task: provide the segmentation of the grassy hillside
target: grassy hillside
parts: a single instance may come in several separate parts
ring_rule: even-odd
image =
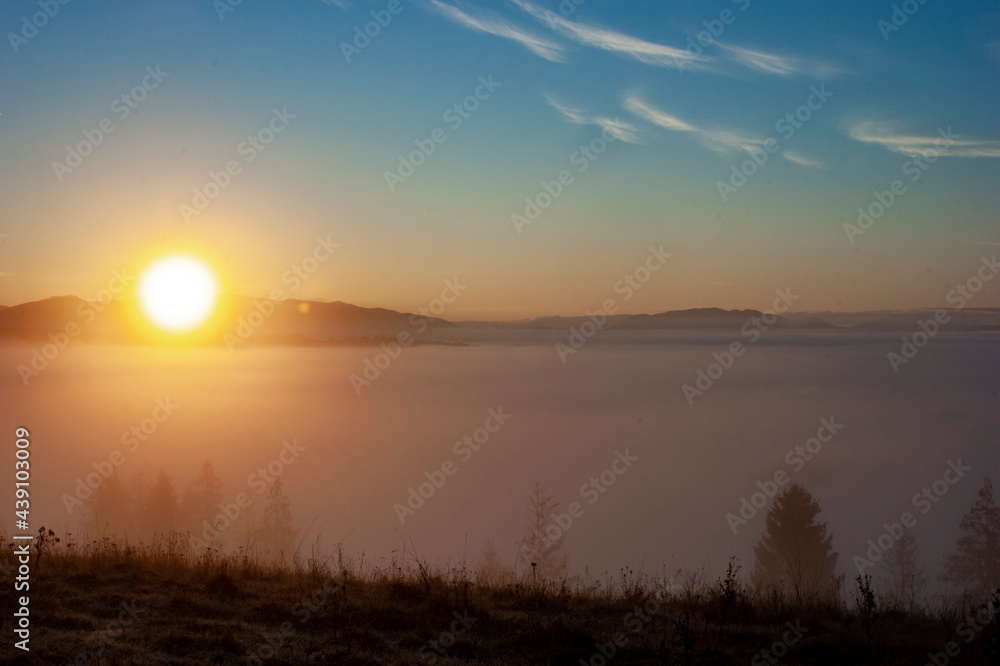
[[[599,581],[541,585],[523,581],[486,581],[463,569],[436,571],[409,552],[383,568],[343,557],[308,560],[295,567],[266,563],[245,553],[191,555],[178,546],[180,539],[134,547],[108,539],[81,547],[58,544],[42,554],[31,580],[31,653],[13,649],[14,558],[7,547],[0,565],[6,575],[0,663],[27,664],[624,664],[923,664],[953,641],[961,655],[948,663],[996,664],[1000,611],[987,609],[990,617],[968,643],[966,617],[978,608],[969,601],[941,611],[879,608],[869,652],[857,609],[838,603],[793,604],[780,598],[748,592],[738,580],[708,581],[692,575],[681,585],[624,571]]]

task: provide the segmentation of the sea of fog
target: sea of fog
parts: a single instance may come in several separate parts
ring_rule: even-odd
[[[1000,482],[1000,339],[990,334],[940,336],[894,373],[885,354],[899,349],[898,336],[784,334],[751,345],[691,405],[681,390],[729,346],[727,337],[664,333],[600,334],[563,362],[552,344],[565,333],[518,334],[509,343],[477,343],[464,347],[424,346],[403,349],[367,386],[355,380],[380,351],[374,347],[198,349],[72,344],[26,385],[16,368],[31,361],[30,345],[0,344],[3,449],[13,476],[15,427],[31,429],[33,522],[63,532],[79,530],[79,511],[69,514],[62,498],[117,449],[123,479],[151,478],[165,468],[181,493],[209,457],[224,480],[226,502],[243,492],[261,504],[253,474],[279,457],[287,441],[281,475],[295,521],[308,544],[330,549],[337,543],[377,564],[387,563],[405,539],[422,557],[449,567],[476,559],[489,538],[509,564],[517,562],[527,495],[537,480],[566,508],[580,505],[563,538],[572,573],[603,577],[625,567],[651,574],[699,570],[718,577],[731,554],[740,557],[748,572],[764,521],[761,512],[733,530],[728,516],[780,470],[817,497],[848,580],[857,575],[851,561],[907,510],[917,516],[916,534],[931,580],[928,593],[943,591],[934,577],[957,538],[959,518],[971,507],[985,475]],[[912,499],[958,461],[970,469],[934,501],[915,506]],[[141,442],[122,443],[123,433],[157,414],[157,400],[177,406]],[[824,421],[841,425],[808,460],[793,451],[815,436]],[[400,510],[429,474],[440,483],[413,513]],[[7,535],[13,530],[13,485],[6,482],[0,492]]]

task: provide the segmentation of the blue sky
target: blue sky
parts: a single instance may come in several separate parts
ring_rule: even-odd
[[[0,303],[9,304],[60,293],[92,294],[115,267],[134,264],[165,246],[206,247],[239,292],[267,294],[287,267],[309,252],[317,235],[331,235],[344,249],[294,295],[413,310],[437,296],[445,279],[458,277],[470,286],[448,318],[499,318],[581,313],[611,295],[613,285],[662,243],[675,257],[626,307],[635,312],[705,306],[764,307],[779,287],[802,293],[801,310],[934,307],[1000,246],[998,229],[1000,14],[995,3],[926,1],[890,32],[894,2],[675,2],[587,0],[583,2],[416,0],[389,15],[389,2],[245,1],[225,12],[211,2],[69,2],[24,42],[15,38],[40,5],[17,0],[0,8],[0,147],[0,192],[6,205],[0,224]],[[109,106],[157,65],[169,74],[126,119],[116,118]],[[204,210],[186,219],[181,208],[232,158],[242,170]],[[107,116],[116,126],[73,171],[58,178],[53,166]],[[573,183],[519,234],[515,219],[563,169],[572,171]],[[276,108],[295,117],[252,162],[243,163],[237,146],[267,125]],[[392,191],[386,176],[438,127],[448,138]],[[906,190],[871,227],[856,235],[844,229],[898,178]],[[490,77],[500,84],[453,130],[443,115]],[[958,138],[913,181],[903,169],[949,127]],[[808,102],[814,89],[831,93],[791,135],[778,133],[775,123]],[[348,62],[343,49],[373,19],[372,10],[392,19]],[[615,139],[580,172],[571,157],[604,133]],[[744,183],[722,197],[733,173],[755,155],[764,161]],[[974,305],[1000,306],[1000,292],[991,284]]]

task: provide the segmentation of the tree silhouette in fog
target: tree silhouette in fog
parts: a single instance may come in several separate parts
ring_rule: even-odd
[[[510,573],[507,567],[503,565],[498,551],[492,539],[488,539],[483,548],[481,555],[481,560],[476,570],[476,578],[478,583],[485,586],[494,586],[503,585],[509,582],[510,577]]]
[[[835,571],[838,556],[832,549],[832,536],[828,533],[826,524],[817,522],[817,517],[820,512],[819,504],[803,486],[793,483],[777,497],[766,515],[765,533],[754,550],[755,562],[752,580],[760,589],[772,588],[791,595],[798,604],[804,600],[830,597],[835,593],[837,580]]]
[[[290,553],[292,548],[297,531],[293,527],[293,521],[290,509],[290,501],[284,493],[280,478],[277,478],[269,489],[264,505],[261,523],[256,532],[258,542],[265,551],[274,556]]]
[[[552,496],[547,493],[537,481],[525,504],[526,532],[521,544],[521,553],[530,567],[529,574],[535,580],[556,580],[566,577],[568,557],[563,553],[563,529],[554,521],[559,505]]]
[[[223,495],[222,490],[222,482],[216,474],[213,465],[210,460],[206,460],[197,476],[186,491],[182,505],[184,515],[191,529],[195,531],[200,531],[205,520],[211,525],[213,518],[219,513]]]
[[[960,522],[961,537],[957,541],[958,552],[947,558],[942,576],[945,581],[954,583],[975,594],[987,595],[993,590],[1000,586],[1000,508],[995,501],[991,479],[986,478],[973,506]]]
[[[113,473],[102,482],[88,502],[89,518],[85,524],[94,537],[99,537],[125,534],[130,526],[132,517],[133,498],[123,482],[119,473]]]
[[[165,535],[179,528],[178,522],[180,513],[177,496],[173,483],[167,473],[161,470],[145,501],[145,514],[143,524],[144,532],[149,535]]]
[[[919,550],[915,537],[909,532],[904,531],[901,537],[886,553],[883,568],[888,573],[891,584],[891,590],[890,599],[901,607],[911,611],[915,609],[921,591],[926,583],[925,569],[919,563]]]

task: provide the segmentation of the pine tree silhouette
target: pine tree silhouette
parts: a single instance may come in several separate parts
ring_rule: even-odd
[[[297,532],[293,527],[293,521],[290,509],[290,501],[284,493],[280,478],[274,480],[269,490],[264,505],[261,525],[257,532],[259,541],[266,551],[273,557],[280,557],[291,556],[291,552]]]
[[[987,596],[1000,585],[1000,508],[995,501],[991,479],[986,478],[973,506],[960,522],[961,537],[957,541],[958,552],[948,557],[946,561],[942,579],[960,586],[976,595]]]
[[[143,526],[147,535],[164,536],[179,528],[180,511],[174,486],[168,474],[161,470],[145,502],[145,520]]]
[[[921,591],[926,583],[925,568],[919,564],[919,551],[916,539],[910,532],[904,532],[902,536],[886,554],[883,568],[889,576],[892,591],[889,598],[900,606],[912,612],[915,608]]]
[[[219,513],[223,495],[221,481],[216,474],[212,462],[206,459],[198,475],[191,484],[185,494],[182,506],[184,516],[189,529],[196,533],[202,533],[203,521],[208,521],[210,526],[214,517]]]
[[[526,502],[525,511],[527,522],[525,536],[522,541],[521,550],[522,555],[530,567],[529,574],[534,582],[557,580],[566,577],[568,558],[563,552],[563,531],[551,518],[559,506],[553,497],[545,492],[540,483],[536,483]]]
[[[765,533],[754,550],[755,562],[752,581],[760,589],[772,588],[791,595],[798,604],[807,599],[828,598],[835,593],[838,580],[835,572],[838,556],[832,549],[832,536],[828,533],[826,524],[816,522],[820,510],[819,504],[802,485],[793,484],[776,498],[766,517]]]
[[[132,526],[133,498],[117,472],[112,474],[102,482],[88,502],[89,517],[85,522],[87,529],[92,532],[94,537],[100,537],[117,535],[124,536]]]
[[[510,574],[509,570],[503,565],[498,551],[492,539],[488,539],[483,548],[481,556],[481,561],[476,570],[476,579],[481,585],[492,586],[502,585],[509,582]]]

